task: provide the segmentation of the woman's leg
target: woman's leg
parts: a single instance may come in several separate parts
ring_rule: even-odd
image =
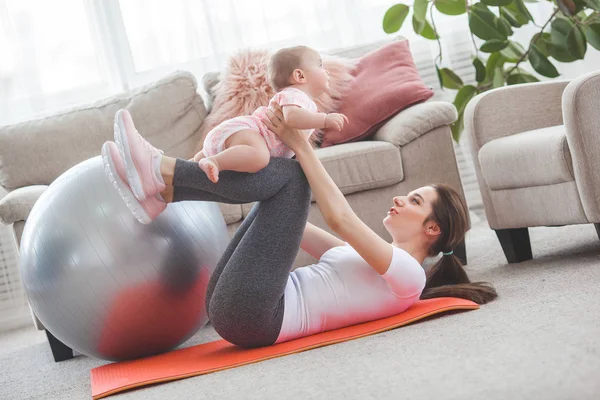
[[[248,202],[259,200],[237,231],[218,264],[211,278],[207,292],[207,311],[214,328],[225,339],[242,347],[255,347],[273,344],[279,335],[284,311],[283,295],[294,260],[297,254],[308,215],[310,203],[310,190],[306,179],[298,163],[294,160],[273,158],[266,168],[255,174],[249,174],[225,171],[218,184],[212,184],[194,161],[190,163],[194,168],[178,159],[173,176],[174,192],[174,201],[214,199],[216,195],[228,200],[236,198]]]
[[[265,168],[255,173],[247,173],[232,171],[224,171],[220,174],[221,178],[218,183],[212,183],[200,168],[196,162],[179,159],[164,157],[161,166],[161,175],[166,185],[174,186],[173,201],[181,201],[177,189],[184,187],[198,189],[205,193],[205,198],[198,198],[194,200],[217,201],[234,204],[242,204],[269,199],[275,195],[290,179],[298,179],[296,168],[290,168],[288,164],[294,164],[298,161],[282,158],[272,158]]]

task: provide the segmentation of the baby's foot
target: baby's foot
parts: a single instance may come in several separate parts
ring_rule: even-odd
[[[209,180],[214,183],[217,183],[219,178],[219,168],[216,162],[210,158],[204,158],[199,161],[199,166],[206,174]]]

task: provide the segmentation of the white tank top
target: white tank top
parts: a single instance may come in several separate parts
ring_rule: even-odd
[[[401,313],[417,301],[425,285],[425,273],[418,261],[402,249],[394,246],[392,260],[386,273],[381,275],[368,265],[364,260],[347,242],[345,245],[332,248],[323,254],[317,264],[301,267],[291,272],[284,293],[284,314],[282,327],[276,343],[283,342],[301,337],[373,320],[380,319]]]

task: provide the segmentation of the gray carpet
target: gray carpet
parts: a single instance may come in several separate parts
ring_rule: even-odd
[[[514,265],[506,264],[494,233],[480,223],[467,237],[468,270],[473,280],[488,280],[496,286],[501,298],[479,310],[447,315],[369,337],[225,371],[145,388],[109,397],[113,399],[321,399],[325,398],[370,399],[600,399],[600,243],[592,225],[531,229],[534,260]],[[66,362],[55,364],[46,344],[42,343],[0,353],[0,399],[90,399],[89,370],[104,363],[81,356]],[[210,328],[205,328],[185,345],[218,339]]]

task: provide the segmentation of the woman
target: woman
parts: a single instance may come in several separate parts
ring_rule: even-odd
[[[382,222],[394,240],[391,244],[382,239],[358,218],[323,167],[310,144],[301,133],[286,126],[280,109],[276,107],[269,112],[269,121],[264,121],[296,154],[297,160],[273,158],[263,170],[253,174],[224,171],[217,185],[209,181],[196,162],[165,157],[138,134],[128,113],[122,110],[116,115],[115,138],[118,146],[111,142],[105,143],[102,152],[107,173],[134,214],[143,222],[150,222],[171,202],[197,200],[238,204],[258,201],[236,232],[214,271],[207,289],[206,308],[213,327],[226,340],[241,347],[259,347],[400,313],[422,298],[449,296],[463,297],[482,304],[496,298],[495,289],[483,283],[471,283],[452,249],[463,240],[469,225],[468,210],[458,194],[445,185],[426,186],[392,199],[392,206]],[[307,222],[312,190],[326,223],[344,240],[339,239]],[[299,247],[318,259],[320,263],[291,271]],[[425,274],[421,265],[426,257],[438,255],[442,250],[445,256]],[[138,199],[132,192],[132,186],[141,194]]]

